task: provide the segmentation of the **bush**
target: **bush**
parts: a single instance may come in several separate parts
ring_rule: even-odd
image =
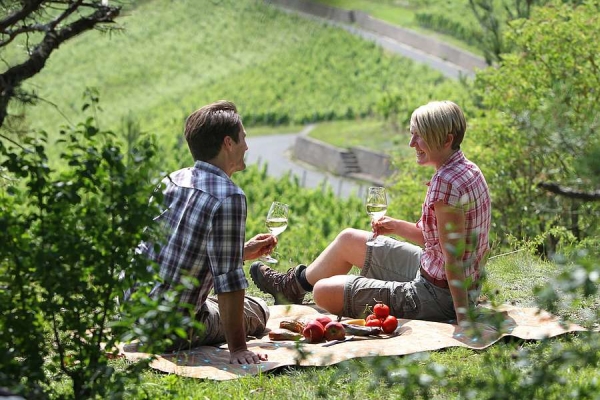
[[[151,223],[157,210],[148,204],[156,147],[151,137],[138,140],[135,147],[123,151],[114,133],[100,131],[91,117],[76,126],[61,130],[59,144],[64,150],[60,156],[63,165],[61,170],[53,170],[45,152],[48,146],[46,132],[24,136],[17,141],[0,135],[0,161],[4,170],[5,188],[0,197],[0,301],[0,385],[31,398],[53,397],[59,389],[50,383],[66,380],[70,386],[61,396],[74,398],[107,397],[118,398],[123,396],[126,383],[137,378],[145,363],[131,366],[117,373],[109,362],[123,328],[110,330],[111,325],[118,321],[119,309],[115,300],[132,282],[118,278],[122,270],[150,280],[152,273],[144,262],[137,262],[132,251],[140,241],[154,234]],[[136,318],[157,309],[161,303],[148,301],[134,309],[136,315],[124,313],[121,326],[131,328]],[[96,105],[97,99],[93,94],[83,110]],[[159,344],[162,339],[162,329],[159,337],[149,336]],[[162,317],[174,319],[174,313],[166,312]],[[172,304],[163,304],[164,309],[169,310]],[[143,319],[139,329],[144,330]]]
[[[477,74],[475,90],[482,107],[481,117],[473,120],[472,134],[479,142],[488,144],[487,157],[481,157],[480,167],[484,170],[492,191],[496,221],[513,235],[522,239],[530,240],[557,227],[565,228],[578,240],[599,236],[599,202],[590,202],[552,195],[536,186],[540,182],[556,182],[581,191],[588,191],[595,186],[593,157],[597,152],[597,129],[600,94],[592,88],[597,84],[598,46],[592,39],[600,34],[599,12],[600,2],[590,2],[578,7],[567,5],[539,8],[531,19],[515,22],[506,39],[515,52],[506,55],[498,68],[489,68]],[[543,249],[546,255],[556,251],[556,245],[562,238],[549,235]]]

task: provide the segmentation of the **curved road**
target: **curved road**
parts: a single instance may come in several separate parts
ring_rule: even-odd
[[[354,195],[362,197],[366,185],[354,180],[340,177],[317,169],[307,164],[294,161],[290,156],[297,136],[307,134],[315,125],[308,125],[302,132],[253,137],[250,128],[246,140],[248,147],[245,160],[248,165],[255,164],[266,165],[268,174],[273,177],[278,178],[290,171],[299,178],[302,187],[316,188],[324,184],[330,185],[336,195],[344,198]]]
[[[246,155],[246,164],[267,164],[268,175],[278,178],[290,171],[298,177],[302,186],[313,188],[318,187],[324,183],[329,185],[339,197],[357,196],[362,197],[368,185],[354,180],[340,177],[326,172],[320,171],[311,166],[293,161],[290,155],[297,136],[308,133],[315,125],[309,125],[302,132],[253,137],[250,129],[247,139],[249,149]],[[367,40],[371,40],[389,51],[412,59],[417,62],[424,63],[437,70],[451,79],[457,79],[462,76],[473,77],[473,72],[411,47],[387,37],[378,35],[360,28],[293,11],[285,10],[284,11],[297,13],[309,18],[316,19],[342,28]]]

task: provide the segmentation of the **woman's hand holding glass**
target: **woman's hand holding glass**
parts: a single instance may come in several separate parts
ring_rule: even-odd
[[[396,229],[396,224],[397,220],[388,216],[385,216],[377,220],[372,220],[371,223],[372,230],[376,236],[383,235],[387,235],[395,233]]]
[[[289,206],[286,204],[278,202],[273,202],[271,206],[267,215],[266,222],[266,226],[273,236],[277,236],[285,230],[286,230],[288,224],[288,220]],[[274,264],[278,262],[278,260],[268,255],[260,259],[265,262]]]
[[[383,217],[387,211],[387,198],[386,191],[384,187],[370,187],[367,192],[367,196],[365,202],[367,214],[371,217],[371,222],[377,221]],[[382,245],[375,240],[378,234],[376,230],[374,230],[374,234],[372,239],[365,243],[370,246],[375,246]]]

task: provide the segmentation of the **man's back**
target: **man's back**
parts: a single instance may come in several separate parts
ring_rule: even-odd
[[[198,285],[181,292],[181,301],[190,304],[202,304],[215,283],[216,292],[243,289],[248,286],[242,270],[246,212],[246,201],[243,191],[232,182],[223,171],[207,163],[197,161],[193,167],[179,170],[172,173],[165,179],[164,202],[165,210],[155,219],[163,225],[165,235],[157,254],[152,246],[145,246],[144,253],[160,266],[160,275],[164,282],[156,285],[152,292],[152,296],[158,296],[181,282],[182,277],[188,275],[198,280]]]

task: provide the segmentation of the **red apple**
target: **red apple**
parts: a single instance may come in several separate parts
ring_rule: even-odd
[[[328,323],[325,327],[324,335],[326,340],[330,341],[331,340],[343,340],[345,337],[345,329],[341,322],[333,321]]]
[[[381,326],[384,333],[389,333],[387,334],[393,333],[396,329],[398,325],[398,322],[396,317],[391,315],[389,315],[383,320],[382,321]]]
[[[322,341],[324,336],[324,329],[322,325],[317,321],[308,322],[303,330],[303,335],[309,343],[317,343]]]
[[[329,316],[325,315],[321,315],[315,318],[324,328],[329,322],[333,321],[332,320]]]

